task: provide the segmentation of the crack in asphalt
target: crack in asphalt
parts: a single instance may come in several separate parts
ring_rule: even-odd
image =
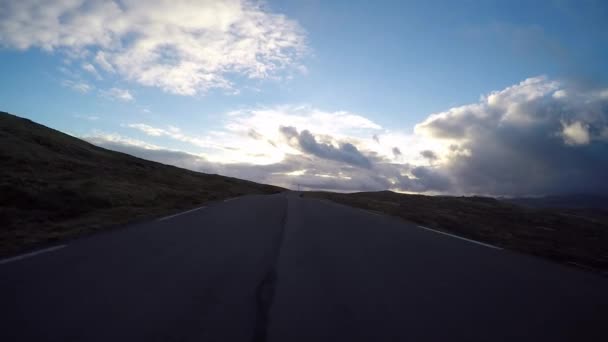
[[[288,197],[286,197],[286,202],[283,216],[281,220],[281,229],[278,235],[274,252],[271,257],[272,262],[268,271],[262,280],[258,285],[256,289],[256,298],[257,308],[256,323],[252,342],[265,342],[267,337],[270,311],[278,281],[277,268],[286,228],[286,222],[289,203]]]

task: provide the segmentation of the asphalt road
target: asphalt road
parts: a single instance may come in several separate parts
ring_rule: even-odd
[[[168,218],[71,241],[67,245],[18,259],[0,261],[0,341],[404,341],[608,341],[608,278],[504,250],[493,248],[423,229],[392,218],[317,200],[301,198],[292,193],[269,196],[247,196]]]

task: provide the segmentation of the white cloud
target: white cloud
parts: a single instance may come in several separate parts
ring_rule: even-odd
[[[608,171],[608,146],[604,135],[608,127],[608,98],[604,97],[605,89],[593,89],[564,81],[555,81],[542,77],[535,77],[484,97],[477,103],[450,109],[430,116],[415,127],[415,132],[432,139],[450,142],[453,148],[437,154],[441,159],[436,168],[451,179],[453,193],[504,195],[535,195],[563,193],[608,192],[608,184],[603,180]]]
[[[143,132],[151,136],[164,137],[193,145],[196,150],[205,152],[210,161],[224,163],[233,163],[246,162],[263,165],[279,162],[287,155],[303,154],[300,150],[289,144],[279,129],[284,126],[292,126],[301,131],[308,131],[315,135],[320,143],[335,146],[349,144],[362,148],[365,152],[381,155],[396,161],[393,148],[404,142],[411,143],[415,140],[404,135],[397,136],[386,130],[376,123],[358,114],[342,111],[329,112],[308,106],[278,106],[272,107],[245,109],[230,112],[225,115],[222,129],[193,134],[165,127],[160,128],[141,123],[132,123],[127,126]],[[372,137],[374,133],[386,134],[386,143],[373,143]],[[402,145],[407,151],[406,156],[417,155],[419,151],[411,152],[407,145]]]
[[[188,154],[162,153],[153,154],[156,160],[206,172],[218,172],[222,174],[295,188],[299,184],[305,188],[335,190],[381,190],[385,189],[419,191],[436,191],[444,189],[448,183],[445,177],[424,166],[415,168],[411,164],[410,155],[428,165],[420,155],[421,151],[430,146],[425,140],[402,133],[391,132],[361,115],[344,111],[329,112],[307,106],[280,106],[234,111],[225,114],[223,128],[196,134],[171,126],[156,127],[145,123],[132,123],[124,126],[143,132],[160,145],[175,146],[173,140],[193,146],[182,150]],[[140,156],[150,155],[127,147],[121,147],[123,151],[130,150]],[[376,133],[384,137],[377,142],[372,138]],[[418,177],[425,180],[428,184],[421,183]]]
[[[186,143],[203,148],[213,148],[222,149],[222,147],[219,143],[215,142],[208,136],[199,137],[182,133],[179,128],[172,126],[168,126],[167,129],[154,127],[143,123],[135,123],[126,125],[126,127],[133,128],[153,137],[167,137],[171,139]]]
[[[235,111],[228,113],[228,121],[226,125],[226,129],[236,132],[248,131],[251,127],[265,136],[274,137],[278,137],[278,128],[281,126],[294,126],[300,129],[307,129],[319,134],[329,135],[338,137],[357,136],[371,132],[376,132],[382,130],[382,127],[376,123],[360,115],[344,111],[325,111],[309,106],[278,106],[274,107],[258,108]]]
[[[103,51],[98,51],[94,59],[95,63],[98,65],[104,70],[111,73],[115,72],[114,68],[110,62],[106,59],[105,54]]]
[[[107,72],[114,72],[124,78],[148,86],[158,87],[168,92],[184,95],[192,95],[216,88],[230,89],[234,88],[230,75],[237,74],[252,79],[278,78],[279,71],[292,67],[296,70],[303,70],[299,62],[307,48],[304,32],[296,22],[280,14],[271,13],[264,5],[248,0],[209,1],[189,0],[156,0],[152,1],[126,0],[120,1],[53,0],[45,1],[43,6],[37,0],[4,1],[0,15],[0,45],[24,50],[35,47],[50,51],[60,51],[72,59],[83,59],[87,66],[94,63]]]
[[[564,81],[553,81],[543,77],[535,77],[483,97],[478,102],[433,114],[415,127],[415,134],[389,130],[362,115],[343,111],[325,111],[309,106],[284,106],[246,109],[225,113],[223,127],[215,130],[194,133],[172,126],[154,127],[140,122],[126,126],[145,133],[160,144],[173,140],[192,145],[190,153],[160,150],[153,153],[125,144],[116,147],[140,156],[205,172],[212,172],[294,188],[348,191],[389,189],[399,191],[458,194],[506,195],[512,196],[594,192],[608,192],[605,176],[608,172],[608,100],[603,89],[581,88]],[[554,96],[562,90],[567,96]]]
[[[584,145],[589,144],[590,140],[590,135],[588,129],[588,127],[579,121],[577,121],[570,124],[563,123],[562,121],[563,129],[562,133],[566,144],[571,145]]]
[[[134,101],[134,98],[130,91],[126,89],[116,88],[115,87],[107,90],[103,90],[100,92],[102,96],[113,100],[117,100],[121,101],[126,102]]]
[[[146,150],[158,150],[163,149],[156,145],[152,144],[139,140],[127,137],[114,133],[109,133],[101,131],[95,130],[91,134],[85,135],[78,135],[77,137],[81,138],[90,142],[97,145],[111,144],[114,145],[130,146]]]
[[[553,97],[557,99],[564,98],[568,97],[567,96],[567,92],[565,90],[561,89],[557,91],[556,90],[553,94]]]
[[[140,123],[135,123],[137,124],[129,124],[128,127],[134,128],[139,130],[150,136],[160,136],[164,135],[169,134],[168,132],[162,129],[152,127],[148,125]]]
[[[163,148],[157,148],[155,144],[151,149],[146,145],[141,146],[143,142],[136,140],[131,141],[115,134],[99,134],[83,137],[89,141],[103,147],[137,156],[142,158],[203,172],[220,174],[264,183],[268,183],[294,189],[300,187],[304,189],[321,189],[339,191],[372,190],[381,190],[393,186],[388,177],[394,178],[399,177],[397,168],[385,165],[379,165],[377,170],[373,170],[358,168],[345,168],[339,163],[332,161],[324,161],[301,155],[286,155],[284,159],[272,164],[262,165],[251,164],[246,162],[225,164],[211,161],[203,155],[170,150]]]
[[[86,115],[74,114],[76,115],[72,115],[76,118],[91,121],[97,121],[101,118],[99,116],[95,115]]]
[[[83,63],[81,67],[86,71],[90,73],[98,79],[98,80],[103,78],[101,76],[98,72],[96,68],[92,64],[88,63]]]
[[[93,86],[92,86],[87,83],[82,81],[64,80],[60,83],[64,86],[81,93],[87,93],[93,89]]]

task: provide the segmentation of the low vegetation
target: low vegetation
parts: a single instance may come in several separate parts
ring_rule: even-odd
[[[217,200],[248,194],[267,194],[281,192],[282,188],[216,175],[199,173],[141,159],[125,154],[107,150],[25,119],[0,111],[0,255],[10,255],[34,246],[139,220],[165,215],[198,206],[208,201]]]
[[[388,191],[345,194],[322,192],[308,192],[304,196],[326,199],[363,209],[375,211],[399,217],[424,226],[510,249],[548,258],[560,262],[608,274],[608,210],[601,209],[532,208],[493,198],[473,197],[430,196],[401,194]]]

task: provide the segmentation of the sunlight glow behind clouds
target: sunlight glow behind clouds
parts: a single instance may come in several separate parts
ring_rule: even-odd
[[[416,126],[415,134],[387,129],[361,115],[342,111],[330,112],[307,106],[284,106],[244,109],[224,114],[223,128],[205,132],[198,136],[188,134],[176,127],[153,127],[142,123],[127,125],[157,139],[172,139],[200,147],[202,151],[191,150],[186,153],[166,149],[152,150],[115,141],[96,141],[99,145],[205,172],[213,172],[292,188],[319,189],[340,191],[391,190],[413,192],[518,196],[586,192],[608,191],[605,176],[608,172],[608,100],[605,89],[580,88],[565,81],[553,81],[543,77],[535,77],[481,98],[479,102],[454,108],[432,115]],[[162,146],[163,142],[154,140],[155,145]]]
[[[173,145],[173,140],[193,146],[181,152],[166,149],[152,153],[137,147],[110,141],[106,143],[96,141],[99,145],[159,161],[205,172],[211,172],[289,187],[297,185],[312,189],[350,190],[405,189],[416,191],[433,191],[434,189],[418,182],[414,173],[445,187],[446,180],[424,166],[413,168],[409,163],[424,159],[418,153],[423,149],[433,145],[423,138],[386,130],[378,124],[360,115],[343,111],[328,112],[308,106],[277,106],[242,110],[225,113],[222,129],[193,134],[176,127],[155,127],[142,123],[132,123],[124,126],[146,133],[156,145]],[[390,144],[399,142],[405,153],[393,153],[398,147]]]
[[[260,4],[246,0],[210,1],[190,0],[151,0],[97,1],[75,0],[66,1],[54,0],[46,1],[43,6],[37,0],[4,1],[0,6],[0,45],[25,50],[36,46],[48,51],[62,51],[70,58],[85,60],[86,71],[98,73],[89,63],[95,63],[100,69],[147,86],[159,87],[167,92],[184,95],[203,93],[214,88],[233,89],[232,75],[239,75],[251,79],[261,79],[278,77],[278,71],[291,67],[294,71],[302,68],[298,61],[307,48],[303,31],[297,23],[279,14],[270,13]]]
[[[425,144],[421,139],[403,134],[396,134],[386,130],[378,124],[360,115],[343,111],[330,112],[307,106],[278,106],[264,108],[244,109],[230,112],[224,115],[223,130],[207,132],[203,135],[187,134],[178,130],[171,131],[167,128],[153,127],[143,123],[131,123],[126,126],[133,128],[153,137],[163,137],[188,143],[201,149],[206,158],[212,161],[222,163],[235,163],[246,162],[259,165],[266,165],[279,162],[287,155],[302,155],[299,144],[292,144],[281,131],[281,127],[292,127],[308,137],[309,143],[313,137],[317,146],[324,146],[330,150],[351,146],[359,148],[364,152],[373,154],[399,163],[413,156],[417,157],[418,151],[405,154],[396,158],[393,151],[396,145],[386,145],[407,143],[411,148],[432,147],[436,145]],[[373,134],[382,136],[382,142],[373,141]]]

